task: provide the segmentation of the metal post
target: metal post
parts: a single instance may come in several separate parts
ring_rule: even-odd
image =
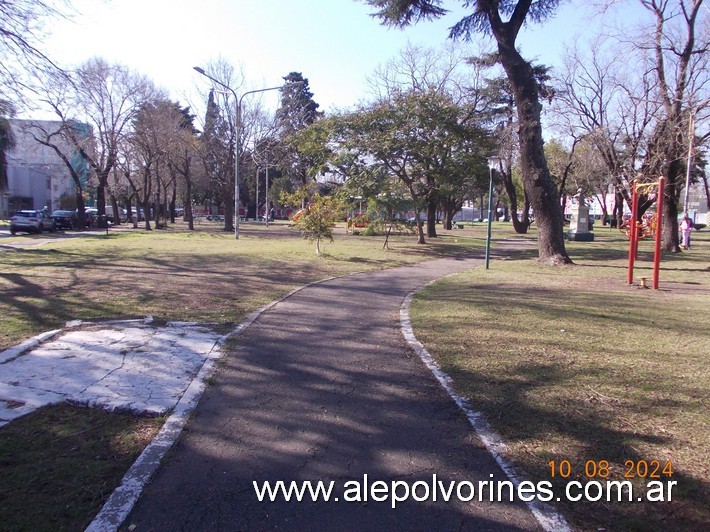
[[[486,243],[485,260],[485,270],[489,269],[490,255],[491,234],[492,228],[492,207],[493,185],[493,174],[494,170],[492,165],[490,166],[489,183],[489,188],[488,195],[489,193],[488,204],[488,212],[487,235]]]
[[[235,230],[234,234],[236,239],[239,239],[239,223],[240,219],[239,208],[240,201],[239,194],[239,162],[240,140],[241,116],[241,107],[240,100],[234,91],[231,92],[235,95],[236,107],[235,130],[235,181],[234,202]]]
[[[269,184],[269,166],[268,149],[265,153],[266,161],[266,181],[265,200],[266,205],[265,207],[266,211],[266,215],[265,222],[267,228],[269,224],[270,209],[268,196]]]
[[[259,213],[258,209],[259,191],[259,166],[257,163],[256,174],[256,178],[255,199],[255,221],[258,222],[258,217]]]
[[[638,229],[636,221],[638,208],[638,194],[636,181],[632,181],[632,188],[633,192],[632,197],[632,217],[630,221],[630,237],[627,276],[627,284],[633,284],[633,278],[634,262],[636,257],[637,249]]]
[[[664,177],[660,177],[658,182],[657,203],[656,226],[654,253],[653,278],[653,289],[658,289],[661,253],[661,241],[662,225],[665,188],[665,181]]]
[[[689,126],[689,147],[687,160],[686,177],[684,196],[684,212],[687,213],[689,206],[689,194],[691,171],[691,163],[693,152],[694,128],[694,120],[692,114],[691,114]]]
[[[488,213],[487,234],[485,256],[485,269],[489,269],[492,222],[492,211],[493,205],[492,201],[493,195],[493,176],[494,170],[501,162],[501,158],[496,156],[488,157],[488,164],[490,171],[489,175],[488,208]],[[482,205],[482,197],[481,199],[481,207]]]

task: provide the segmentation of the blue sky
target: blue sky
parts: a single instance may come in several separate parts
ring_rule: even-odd
[[[367,96],[366,78],[380,64],[395,56],[408,43],[437,47],[446,40],[449,27],[459,20],[464,13],[457,1],[444,2],[444,7],[454,10],[446,17],[434,22],[424,22],[404,30],[385,28],[369,15],[373,8],[352,0],[73,0],[79,13],[72,21],[52,22],[51,33],[45,44],[47,53],[64,66],[75,66],[95,55],[128,66],[146,75],[169,92],[172,98],[185,102],[195,98],[196,88],[206,82],[191,67],[198,65],[203,66],[220,56],[236,66],[242,65],[250,89],[279,85],[282,77],[292,71],[299,71],[309,79],[314,98],[324,110],[349,107]],[[524,55],[552,65],[558,63],[564,48],[575,36],[603,23],[601,17],[593,17],[588,1],[571,1],[562,6],[553,20],[523,30],[519,40]]]

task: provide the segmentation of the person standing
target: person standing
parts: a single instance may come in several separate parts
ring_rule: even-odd
[[[689,218],[688,213],[684,213],[683,217],[680,223],[681,239],[681,244],[684,250],[690,249],[690,234],[693,227],[693,221]]]

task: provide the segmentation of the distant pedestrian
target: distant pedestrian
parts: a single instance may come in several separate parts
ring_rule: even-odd
[[[690,249],[690,237],[691,231],[693,227],[693,221],[689,218],[688,213],[684,213],[683,217],[679,225],[681,233],[681,244],[684,250]]]

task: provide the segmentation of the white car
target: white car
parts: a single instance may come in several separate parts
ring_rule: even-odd
[[[41,210],[22,210],[15,213],[11,218],[10,228],[11,234],[15,235],[18,232],[25,232],[29,233],[33,232],[40,233],[44,231],[54,232],[56,230],[55,221],[50,217],[49,213]]]

